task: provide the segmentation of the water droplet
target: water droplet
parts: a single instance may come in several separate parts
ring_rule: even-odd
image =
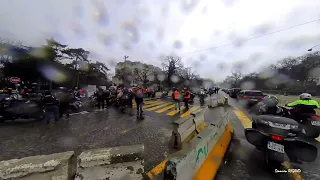
[[[167,76],[163,73],[159,73],[157,76],[157,79],[160,81],[164,81],[166,77]]]
[[[197,0],[181,0],[181,4],[182,10],[183,12],[188,13],[192,12],[196,7],[197,6],[199,1]]]
[[[127,42],[123,42],[122,45],[123,49],[126,50],[131,50],[131,47],[129,43]]]
[[[94,19],[97,20],[98,24],[101,25],[105,26],[108,25],[109,21],[109,17],[107,9],[104,3],[102,2],[94,1],[93,0],[95,9],[94,14]]]
[[[183,47],[183,43],[180,41],[178,40],[173,43],[173,47],[177,49],[181,49]]]
[[[139,41],[139,35],[138,31],[134,25],[130,23],[126,23],[123,25],[123,29],[126,37],[128,38],[125,38],[131,41],[131,42],[136,43]]]
[[[180,79],[178,76],[174,75],[172,75],[170,79],[172,81],[170,82],[177,83],[178,83]]]
[[[226,69],[227,66],[228,65],[222,62],[220,62],[217,66],[217,68],[221,70],[222,71]]]
[[[116,39],[116,36],[115,35],[107,34],[100,34],[99,38],[105,46],[112,46],[114,43]]]
[[[251,81],[245,81],[247,82],[243,82],[240,86],[241,89],[250,90],[254,89],[255,87],[255,83]]]
[[[202,54],[201,54],[199,58],[201,62],[205,61],[207,57],[206,55]]]

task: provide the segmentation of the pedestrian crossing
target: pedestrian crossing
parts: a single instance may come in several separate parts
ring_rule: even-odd
[[[149,101],[145,101],[143,106],[143,110],[146,111],[150,111],[161,114],[164,114],[168,116],[176,116],[180,115],[180,118],[183,118],[188,116],[193,112],[199,109],[200,107],[200,105],[189,105],[189,110],[185,112],[185,108],[183,103],[181,103],[181,105],[180,112],[175,110],[175,106],[174,102],[161,101],[157,100],[151,100]],[[137,108],[136,107],[135,101],[133,104],[133,108]]]

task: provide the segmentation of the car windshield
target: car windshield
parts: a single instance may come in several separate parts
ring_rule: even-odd
[[[248,91],[244,93],[246,94],[244,95],[253,96],[263,96],[263,93],[260,91]]]

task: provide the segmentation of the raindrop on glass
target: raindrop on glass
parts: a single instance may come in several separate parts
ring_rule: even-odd
[[[174,75],[172,75],[170,79],[172,81],[170,82],[177,83],[178,83],[180,79],[178,76]]]
[[[130,42],[135,43],[137,43],[139,40],[139,33],[135,26],[133,24],[129,23],[125,23],[123,26],[123,30],[127,40],[130,40]]]

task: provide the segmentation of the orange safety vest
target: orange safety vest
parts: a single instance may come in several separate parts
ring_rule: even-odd
[[[185,96],[183,96],[187,99],[190,99],[191,97],[190,96],[190,91],[187,90],[185,93]],[[187,95],[186,96],[187,91],[189,94]]]
[[[174,99],[176,100],[180,99],[180,93],[177,91],[175,91],[174,94]]]

